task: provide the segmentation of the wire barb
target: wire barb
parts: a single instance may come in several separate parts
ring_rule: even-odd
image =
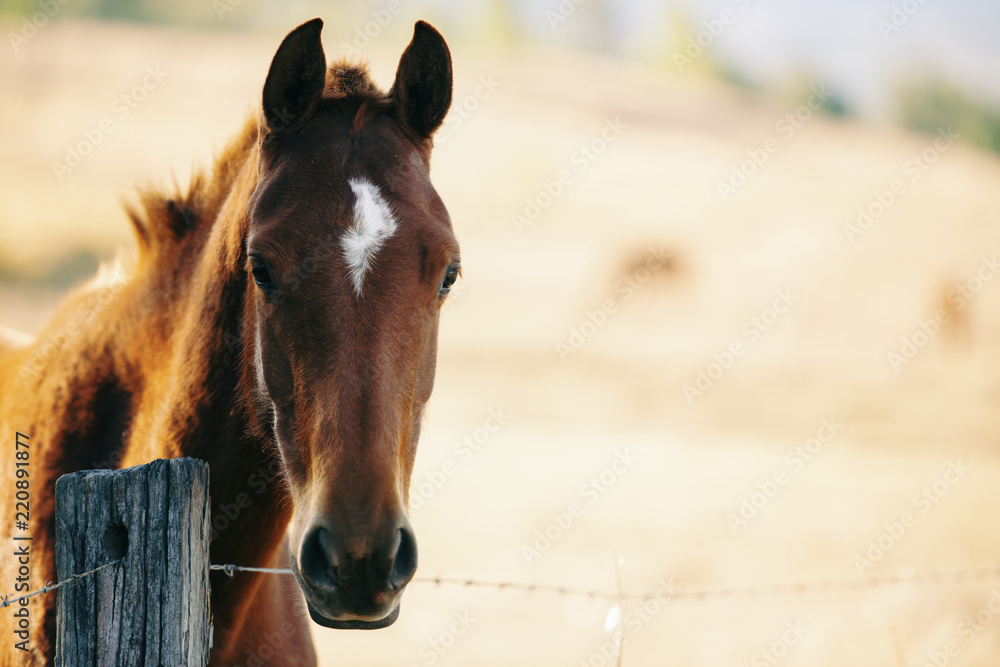
[[[216,564],[211,564],[209,570],[218,571],[223,571],[228,577],[232,578],[235,572],[250,572],[270,574],[276,574],[289,575],[293,574],[292,569],[282,568],[265,568],[259,567],[239,566],[232,564],[226,564],[222,565]]]
[[[0,608],[5,608],[36,596],[48,593],[67,585],[73,584],[121,562],[121,558],[105,564],[87,572],[72,575],[66,579],[56,583],[48,582],[40,589],[20,596],[12,599],[8,596],[0,596]]]
[[[889,586],[906,585],[917,585],[954,584],[975,580],[1000,579],[1000,567],[916,574],[909,576],[868,577],[851,580],[829,580],[728,588],[674,590],[667,594],[667,599],[678,600],[702,601],[738,597],[770,597],[872,589]],[[637,603],[650,601],[663,596],[660,592],[640,595],[609,592],[556,585],[482,580],[436,576],[412,579],[412,583],[429,584],[437,588],[445,586],[484,588],[500,591],[513,590],[528,593],[545,593],[564,597],[581,596],[594,600]],[[230,577],[236,572],[252,572],[276,574],[292,574],[291,569],[247,567],[232,565],[211,565],[211,569],[225,571]]]
[[[937,585],[1000,579],[1000,567],[916,574],[909,576],[890,576],[861,578],[853,580],[831,580],[729,588],[675,590],[668,593],[666,597],[671,600],[688,600],[698,602],[737,597],[766,597],[866,590],[899,585]],[[593,600],[604,600],[620,603],[639,603],[662,598],[661,592],[642,595],[616,593],[554,585],[491,581],[438,576],[426,578],[414,578],[413,583],[428,584],[438,587],[449,585],[453,586],[492,589],[498,591],[511,590],[529,593],[546,593],[564,597],[581,596]],[[30,598],[53,591],[84,579],[121,562],[120,558],[84,573],[73,575],[57,583],[48,582],[42,588],[15,598],[0,595],[0,608],[8,607]],[[245,572],[280,575],[293,575],[292,569],[239,566],[233,564],[211,564],[209,570],[222,572],[231,579],[237,572]]]

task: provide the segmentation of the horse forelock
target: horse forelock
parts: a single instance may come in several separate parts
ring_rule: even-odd
[[[363,96],[382,97],[383,93],[372,81],[366,64],[349,62],[346,59],[331,64],[327,70],[326,83],[323,94],[324,98],[332,98],[352,96]]]
[[[381,90],[371,79],[367,65],[343,60],[331,64],[327,71],[326,85],[322,96],[324,100],[354,101],[351,131],[357,133],[365,123],[377,114],[387,111],[392,107],[391,95]]]

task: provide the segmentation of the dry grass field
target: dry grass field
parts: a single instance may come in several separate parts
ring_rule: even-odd
[[[891,576],[1000,566],[1000,372],[1000,160],[955,143],[801,111],[799,99],[766,97],[711,81],[591,56],[523,47],[493,51],[453,42],[456,106],[436,149],[432,176],[451,213],[463,250],[464,277],[443,317],[437,385],[415,470],[414,522],[420,545],[420,577],[450,576],[616,590],[614,560],[623,557],[626,592],[641,595],[671,581],[678,591]],[[194,164],[206,164],[252,109],[285,24],[264,35],[64,22],[43,29],[17,56],[0,55],[0,183],[0,268],[25,278],[0,284],[0,324],[36,333],[54,310],[61,292],[40,279],[88,253],[104,257],[132,243],[119,203],[134,183],[184,182]],[[625,611],[625,666],[780,665],[895,667],[995,665],[1000,648],[1000,619],[988,607],[1000,586],[998,579],[754,597],[686,599]],[[413,584],[394,627],[368,634],[313,628],[325,665],[573,666],[614,664],[602,656],[608,603],[584,598]],[[369,51],[376,79],[388,86],[407,37],[401,29],[382,35]],[[60,182],[53,167],[107,117],[114,127]],[[122,119],[113,104],[144,81],[149,67],[162,73]],[[724,202],[719,188],[745,160],[766,158]],[[797,126],[781,120],[799,111]]]

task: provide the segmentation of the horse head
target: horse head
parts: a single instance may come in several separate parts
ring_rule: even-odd
[[[451,53],[441,35],[427,23],[416,23],[413,39],[402,55],[392,89],[384,94],[371,83],[364,68],[347,64],[327,65],[320,38],[322,23],[318,18],[295,29],[281,42],[264,84],[257,183],[248,205],[250,219],[245,249],[248,286],[244,317],[254,408],[280,455],[293,510],[288,536],[291,565],[315,622],[335,628],[377,628],[392,624],[398,613],[399,597],[418,565],[416,540],[407,516],[407,497],[423,412],[434,382],[439,315],[443,303],[460,270],[459,250],[447,211],[429,179],[431,140],[452,102]]]

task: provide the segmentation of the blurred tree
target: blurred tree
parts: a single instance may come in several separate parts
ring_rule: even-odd
[[[141,0],[98,0],[94,12],[97,17],[102,19],[125,20],[149,20],[149,15],[145,1]]]
[[[489,28],[489,39],[495,43],[502,44],[508,44],[514,40],[516,28],[514,17],[515,9],[511,0],[487,0],[486,21]]]
[[[0,0],[0,13],[8,14],[16,16],[24,16],[29,15],[38,10],[37,5],[31,0]]]
[[[1000,153],[1000,109],[972,98],[962,91],[940,80],[929,80],[901,86],[896,95],[896,107],[899,121],[904,127],[919,132],[932,135],[942,128],[952,127],[959,134],[962,141],[985,149],[994,153]]]
[[[818,111],[827,115],[838,117],[846,117],[855,115],[843,93],[830,83],[817,79],[813,74],[801,73],[795,78],[795,82],[791,88],[791,100],[799,102],[809,99],[813,91],[822,91],[822,95],[810,98],[819,103]]]
[[[702,44],[698,41],[699,32],[704,32],[692,19],[689,13],[678,9],[668,16],[668,37],[665,41],[666,52],[662,54],[662,65],[669,71],[684,74],[695,74],[711,76],[722,76],[723,72],[717,63],[712,53],[712,43]]]

